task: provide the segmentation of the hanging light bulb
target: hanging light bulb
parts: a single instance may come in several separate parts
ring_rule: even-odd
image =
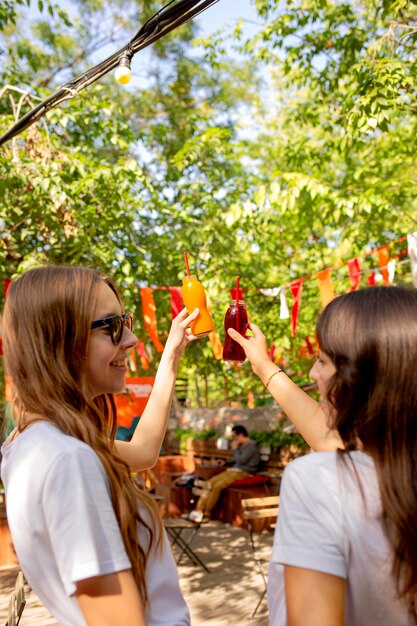
[[[127,84],[130,82],[132,74],[131,71],[131,57],[125,52],[120,58],[119,62],[119,66],[115,69],[115,77],[116,81],[120,84]]]

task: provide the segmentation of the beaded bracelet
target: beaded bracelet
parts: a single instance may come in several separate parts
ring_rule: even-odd
[[[285,370],[280,369],[272,373],[272,374],[269,378],[265,385],[264,384],[265,389],[267,389],[273,377],[278,374],[284,371]]]

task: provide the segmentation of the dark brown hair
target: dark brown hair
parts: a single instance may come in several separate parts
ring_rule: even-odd
[[[88,444],[97,454],[107,474],[114,509],[135,579],[143,600],[147,599],[145,573],[148,550],[144,550],[137,540],[137,523],[148,531],[150,545],[161,538],[161,527],[156,508],[151,498],[138,487],[132,479],[128,465],[118,456],[114,444],[116,425],[115,403],[111,395],[92,398],[87,384],[86,367],[91,325],[99,288],[105,282],[122,302],[116,288],[110,279],[89,268],[56,266],[51,266],[30,270],[10,285],[4,313],[4,330],[3,337],[6,372],[13,380],[13,407],[18,429],[22,431],[25,427],[24,412],[34,413],[55,424],[64,432]],[[151,523],[146,522],[138,511],[138,500],[142,505]]]
[[[317,334],[320,347],[333,361],[336,371],[329,384],[328,400],[333,409],[330,426],[338,430],[347,451],[361,447],[374,458],[379,482],[384,526],[393,554],[392,571],[399,597],[404,601],[411,616],[417,625],[415,600],[417,593],[417,290],[397,287],[373,287],[368,289],[346,294],[335,299],[324,309],[318,321]]]
[[[234,427],[233,425],[232,432],[233,432],[237,435],[242,435],[246,437],[248,437],[248,432],[246,428],[244,426],[240,425],[235,425]]]

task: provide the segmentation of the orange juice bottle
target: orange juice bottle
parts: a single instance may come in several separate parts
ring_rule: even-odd
[[[203,287],[193,274],[182,279],[182,296],[184,304],[190,314],[192,313],[197,306],[199,310],[199,314],[197,318],[190,323],[191,331],[195,336],[200,337],[208,334],[214,330],[213,322],[207,308],[206,295]]]

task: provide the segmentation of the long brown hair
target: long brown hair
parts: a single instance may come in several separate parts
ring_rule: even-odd
[[[397,287],[374,287],[346,294],[335,299],[324,309],[318,321],[317,334],[320,347],[332,360],[337,370],[328,387],[328,401],[334,408],[331,426],[337,429],[348,451],[361,447],[374,458],[379,482],[384,526],[393,554],[392,571],[399,597],[404,601],[413,620],[417,625],[417,608],[415,603],[417,595],[417,290]]]
[[[147,601],[145,571],[148,553],[153,543],[160,543],[161,526],[155,505],[150,497],[138,488],[131,476],[128,465],[118,456],[114,444],[116,425],[115,403],[111,395],[92,399],[87,386],[86,368],[91,322],[96,303],[99,286],[105,281],[122,302],[116,288],[110,279],[89,268],[57,266],[50,266],[30,270],[10,285],[5,308],[3,340],[6,372],[13,380],[13,406],[19,431],[25,429],[25,412],[34,413],[58,426],[65,434],[73,436],[91,446],[100,458],[108,478],[113,505],[136,582],[143,601]],[[149,536],[149,549],[145,549],[138,543],[137,524],[143,525]],[[151,523],[146,522],[138,510],[138,500],[142,504]]]

